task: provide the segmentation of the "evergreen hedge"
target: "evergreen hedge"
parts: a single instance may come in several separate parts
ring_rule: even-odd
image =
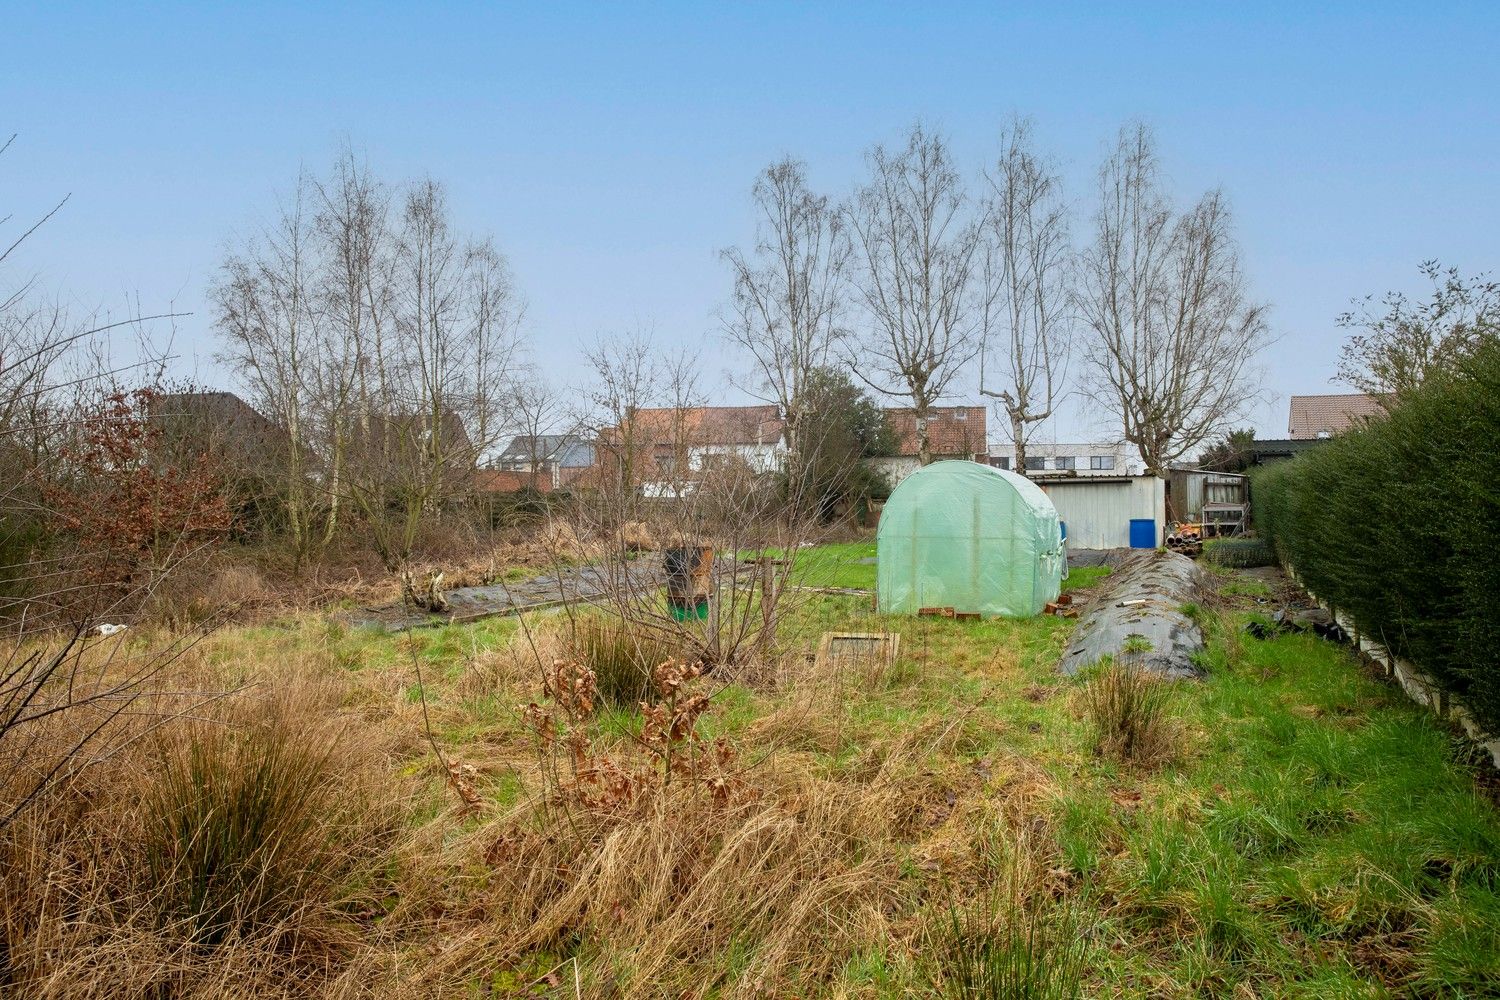
[[[1352,617],[1360,630],[1422,668],[1441,686],[1462,698],[1486,730],[1500,732],[1500,454],[1500,345],[1489,341],[1443,376],[1433,376],[1386,416],[1289,461],[1259,469],[1252,477],[1252,513],[1258,530],[1312,592]]]

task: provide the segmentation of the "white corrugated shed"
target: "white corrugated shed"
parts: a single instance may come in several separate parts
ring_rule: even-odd
[[[1105,549],[1130,547],[1130,524],[1131,520],[1150,519],[1155,523],[1155,543],[1160,546],[1164,539],[1166,488],[1164,480],[1154,476],[1084,477],[1065,479],[1038,479],[1037,483],[1053,502],[1060,520],[1066,525],[1067,545],[1069,549]]]

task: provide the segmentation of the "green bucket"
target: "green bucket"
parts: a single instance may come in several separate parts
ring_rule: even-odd
[[[669,601],[669,609],[673,619],[680,622],[690,620],[707,620],[709,608],[707,599],[703,599],[693,604],[680,604],[674,601]]]

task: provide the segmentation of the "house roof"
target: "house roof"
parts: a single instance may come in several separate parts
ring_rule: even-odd
[[[1291,396],[1289,407],[1289,439],[1306,440],[1341,433],[1365,419],[1383,414],[1384,410],[1379,399],[1365,393]]]
[[[986,410],[980,406],[931,407],[927,419],[927,431],[932,454],[936,456],[967,456],[987,453]],[[916,412],[909,408],[886,408],[886,419],[897,439],[896,455],[905,457],[919,455]]]
[[[223,423],[239,424],[257,429],[274,428],[275,424],[234,393],[223,391],[162,392],[152,404],[154,415],[162,417],[187,416],[200,419],[211,418]]]
[[[289,439],[282,427],[262,414],[236,394],[223,391],[164,392],[151,403],[151,416],[167,428],[169,434],[189,436],[193,440],[223,449],[262,452],[283,447]]]
[[[566,434],[547,434],[534,436],[518,435],[511,440],[496,459],[502,462],[530,462],[533,457],[545,461],[554,461],[562,468],[580,468],[593,464],[594,458],[593,446],[578,436]]]
[[[638,433],[651,445],[670,445],[681,443],[699,446],[750,445],[774,444],[782,440],[784,426],[777,405],[729,407],[645,408],[636,410],[631,418]]]

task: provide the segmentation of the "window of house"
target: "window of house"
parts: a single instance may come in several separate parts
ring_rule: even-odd
[[[1095,470],[1110,471],[1115,469],[1115,456],[1090,456],[1090,469]]]
[[[960,408],[955,410],[953,415],[955,420],[967,420],[968,414],[966,410]]]
[[[1057,470],[1070,471],[1076,469],[1076,462],[1074,456],[1058,456],[1055,461],[1055,466]]]
[[[1045,457],[1027,457],[1025,461],[1025,468],[1029,471],[1037,471],[1046,470]]]
[[[992,466],[1002,469],[1010,470],[1011,466],[1011,458],[1008,456],[992,456],[990,460]]]

